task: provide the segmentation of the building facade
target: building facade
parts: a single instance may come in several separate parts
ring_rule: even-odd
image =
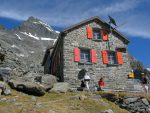
[[[118,89],[125,89],[126,87],[126,82],[128,75],[127,77],[128,74],[131,70],[128,51],[127,47],[129,42],[128,39],[121,34],[115,29],[111,28],[111,31],[109,24],[105,22],[98,17],[93,17],[89,19],[88,19],[70,27],[61,32],[57,41],[54,47],[53,51],[51,55],[49,53],[48,57],[44,57],[45,61],[44,59],[43,65],[47,71],[49,73],[54,75],[58,77],[59,81],[64,81],[70,83],[71,86],[76,87],[80,86],[81,80],[84,76],[85,72],[85,69],[93,82],[98,83],[99,79],[103,76],[105,83],[105,88]],[[45,64],[50,64],[46,66]],[[49,58],[49,60],[45,59]]]

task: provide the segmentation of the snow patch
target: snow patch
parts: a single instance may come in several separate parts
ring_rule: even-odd
[[[25,32],[19,32],[21,33],[28,36],[33,38],[37,40],[39,40],[39,37],[35,36],[37,35],[32,35],[30,32],[29,34]]]
[[[10,47],[19,49],[19,47],[13,44],[13,45]]]
[[[24,57],[26,55],[22,54],[17,54],[17,53],[15,54],[19,57]]]
[[[29,53],[36,53],[33,51],[29,51]]]
[[[37,21],[39,22],[32,22],[32,23],[36,24],[40,24],[44,26],[45,26],[46,29],[50,31],[53,31],[49,25],[41,21]]]
[[[57,39],[55,39],[53,43],[53,45],[56,43]]]
[[[39,22],[33,22],[31,23],[38,24],[39,24]]]
[[[24,40],[17,34],[15,34],[19,40]]]
[[[145,68],[149,71],[150,71],[150,68]]]
[[[43,37],[41,37],[41,40],[55,40],[55,39]]]
[[[32,33],[20,32],[21,33],[28,36],[33,38],[37,40],[44,40],[42,41],[46,40],[46,41],[50,40],[48,41],[52,40],[53,42],[54,45],[57,39],[55,39],[44,37],[37,37],[36,33],[35,35],[30,34]]]
[[[59,34],[61,32],[59,31],[54,31]]]
[[[50,27],[46,27],[47,29],[47,30],[52,31],[54,30],[50,29]]]

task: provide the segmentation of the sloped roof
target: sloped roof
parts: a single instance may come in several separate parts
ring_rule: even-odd
[[[101,23],[109,29],[110,27],[110,25],[97,16],[94,16],[90,18],[80,22],[71,26],[67,28],[62,31],[63,33],[67,33],[83,25],[87,23],[89,23],[93,21],[95,21]],[[122,34],[118,31],[116,29],[112,28],[112,32],[114,35],[114,33],[118,35],[119,37],[120,38],[126,43],[128,44],[129,42],[129,40]]]

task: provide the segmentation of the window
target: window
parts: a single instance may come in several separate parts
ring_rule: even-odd
[[[87,37],[88,39],[92,39],[96,41],[103,41],[101,40],[105,41],[108,41],[109,36],[108,38],[108,32],[103,29],[97,28],[92,28],[92,27],[88,25],[86,29],[87,31]]]
[[[116,52],[108,51],[108,64],[117,64]]]
[[[81,49],[80,52],[81,50],[80,57],[80,62],[85,63],[90,62],[90,51],[85,49]]]
[[[122,65],[123,63],[123,59],[122,52],[117,51],[113,51],[103,50],[102,53],[102,59],[104,64],[109,64],[114,65],[118,64],[116,65]]]
[[[93,39],[96,40],[101,40],[101,33],[99,28],[93,28]]]
[[[96,50],[95,49],[91,49],[79,48],[74,48],[74,61],[76,62],[89,64],[94,63],[94,64],[97,63],[97,57]]]

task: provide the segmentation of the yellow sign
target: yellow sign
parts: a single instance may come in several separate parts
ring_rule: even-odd
[[[134,78],[134,73],[130,72],[129,75],[130,78]]]

